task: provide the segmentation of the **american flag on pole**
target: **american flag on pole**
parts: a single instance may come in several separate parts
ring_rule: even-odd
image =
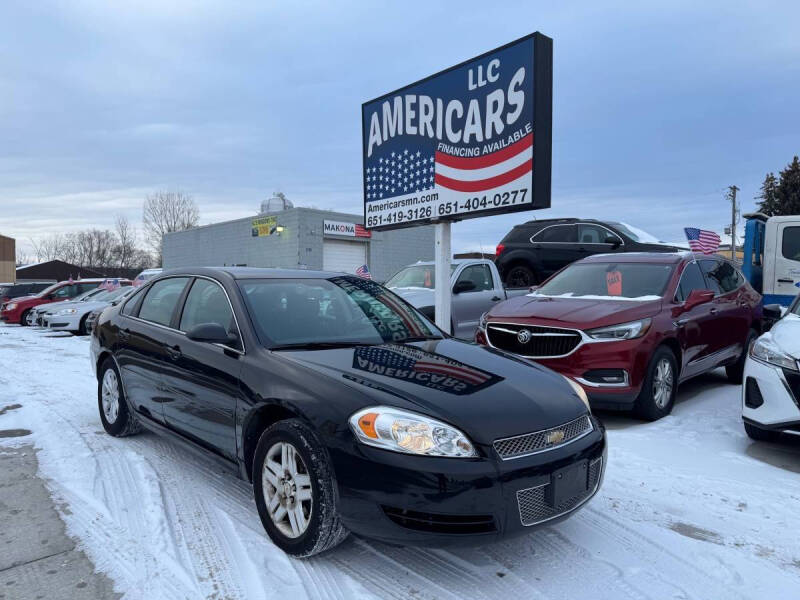
[[[372,279],[372,278],[367,265],[365,264],[356,269],[355,273],[360,277],[367,279]]]
[[[684,229],[691,251],[708,255],[714,253],[718,250],[720,242],[720,236],[714,232],[695,228],[688,227]]]

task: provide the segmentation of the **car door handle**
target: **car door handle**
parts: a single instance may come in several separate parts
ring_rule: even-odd
[[[171,347],[167,347],[166,350],[167,353],[171,359],[175,360],[181,357],[182,353],[180,347],[181,346],[176,345]]]
[[[119,340],[123,342],[127,342],[130,338],[130,330],[128,329],[121,329],[123,330],[119,330],[118,335]]]
[[[689,318],[681,318],[676,322],[677,326],[684,326],[689,323],[691,319]]]
[[[500,301],[502,298],[499,296],[494,296],[490,299],[494,302]]]
[[[711,315],[714,315],[718,313],[718,309],[712,307],[709,312],[710,312]]]
[[[785,278],[780,278],[776,280],[781,283],[794,283],[794,280]]]

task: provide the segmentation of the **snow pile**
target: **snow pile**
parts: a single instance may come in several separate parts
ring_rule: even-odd
[[[96,387],[89,364],[87,339],[58,336],[26,328],[0,326],[0,409],[15,402],[23,407],[0,414],[0,429],[33,429],[31,437],[0,439],[0,446],[33,441],[39,449],[40,470],[61,509],[67,527],[99,569],[109,575],[126,599],[239,598],[297,599],[310,598],[484,599],[495,598],[548,599],[700,598],[704,599],[797,598],[800,587],[800,543],[797,532],[800,501],[800,444],[768,445],[751,443],[742,432],[739,414],[739,389],[715,374],[684,385],[674,415],[656,423],[642,423],[621,416],[601,415],[609,428],[610,458],[604,485],[597,497],[569,520],[514,539],[464,548],[437,549],[393,547],[352,537],[334,551],[305,562],[288,558],[272,545],[262,529],[249,486],[208,460],[152,433],[117,440],[104,434],[97,414]]]
[[[526,294],[530,297],[557,298],[562,298],[588,300],[609,300],[646,302],[651,301],[661,300],[661,296],[655,295],[648,295],[633,297],[602,295],[577,295],[571,292],[555,295],[546,294],[536,291]]]

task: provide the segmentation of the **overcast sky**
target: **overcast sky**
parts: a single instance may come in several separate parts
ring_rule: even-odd
[[[624,220],[669,241],[682,239],[682,227],[691,225],[721,231],[731,214],[723,193],[729,184],[739,185],[744,211],[750,210],[765,172],[781,170],[800,149],[800,1],[715,4],[711,2],[618,3],[588,2],[342,2],[196,2],[141,0],[134,2],[5,2],[0,10],[0,233],[12,236],[29,252],[29,238],[88,227],[111,227],[118,213],[140,226],[143,196],[159,188],[180,189],[195,196],[204,223],[248,216],[276,189],[299,205],[361,213],[360,103],[536,30],[554,38],[553,209],[465,221],[454,226],[454,249],[492,248],[514,223],[535,216],[574,216]]]

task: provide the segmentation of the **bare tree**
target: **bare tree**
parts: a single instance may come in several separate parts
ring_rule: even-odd
[[[131,267],[137,251],[136,244],[136,232],[125,216],[118,216],[115,223],[116,243],[114,250],[114,261],[118,267],[127,268]]]
[[[146,240],[155,253],[159,266],[162,260],[162,242],[164,234],[189,229],[195,227],[199,220],[199,212],[193,198],[189,195],[179,191],[159,191],[147,196],[144,204],[143,217],[143,224]]]
[[[31,238],[29,241],[33,247],[37,262],[43,262],[57,259],[61,257],[64,244],[64,237],[59,234],[53,234],[45,237],[40,238],[38,242]]]

